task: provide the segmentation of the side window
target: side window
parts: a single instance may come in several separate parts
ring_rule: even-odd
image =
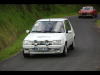
[[[66,30],[71,30],[70,24],[69,24],[68,20],[66,20],[64,21]]]
[[[69,21],[67,20],[68,25],[69,29],[70,31],[71,29],[71,27]]]

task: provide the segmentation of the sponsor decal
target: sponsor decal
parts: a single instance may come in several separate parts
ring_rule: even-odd
[[[39,36],[36,38],[50,38],[50,36]]]

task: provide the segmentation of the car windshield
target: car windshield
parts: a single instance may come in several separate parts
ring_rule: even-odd
[[[92,10],[94,8],[90,7],[83,7],[82,10]]]
[[[37,21],[34,25],[31,31],[31,33],[35,32],[39,33],[37,32],[42,33],[64,33],[64,25],[62,21]]]

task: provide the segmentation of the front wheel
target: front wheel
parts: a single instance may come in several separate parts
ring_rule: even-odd
[[[80,18],[81,18],[81,16],[77,16]]]
[[[23,49],[23,56],[26,58],[30,56],[30,54],[25,54]]]
[[[95,14],[94,16],[94,12],[92,16],[90,17],[93,18],[94,18]]]
[[[97,18],[97,15],[94,16]]]
[[[63,53],[61,53],[61,56],[65,57],[67,54],[67,45],[65,45],[63,51]]]

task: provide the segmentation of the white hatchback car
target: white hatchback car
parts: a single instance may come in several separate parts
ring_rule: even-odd
[[[62,56],[66,56],[67,54],[67,48],[75,49],[74,48],[75,44],[74,39],[75,41],[75,34],[73,28],[71,24],[67,18],[52,18],[48,19],[40,19],[36,21],[36,22],[33,26],[32,30],[30,31],[31,30],[26,30],[26,33],[29,33],[26,37],[23,42],[23,56],[25,57],[29,57],[31,53],[32,54],[61,54]]]

